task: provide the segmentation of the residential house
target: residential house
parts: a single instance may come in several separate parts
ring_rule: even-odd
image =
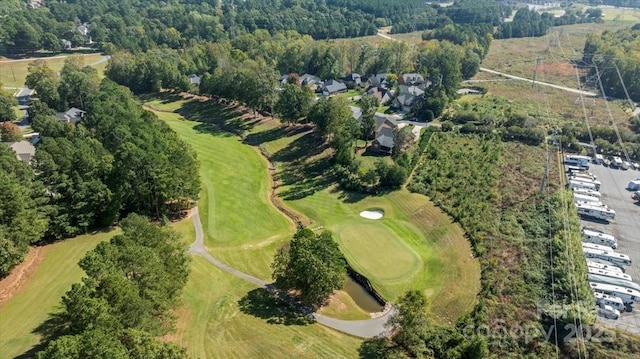
[[[340,93],[345,92],[348,90],[346,85],[343,83],[336,80],[328,80],[323,83],[321,87],[321,91],[324,96],[328,96],[333,95]]]
[[[391,106],[396,109],[407,113],[412,111],[413,107],[421,101],[424,97],[424,91],[417,86],[400,85],[398,88],[398,93],[395,99],[392,101]]]
[[[347,87],[347,88],[352,89],[360,85],[362,81],[361,77],[362,76],[356,73],[351,73],[346,76],[342,78],[341,79]]]
[[[72,45],[71,41],[64,39],[61,40],[61,41],[65,50],[69,50],[72,49]]]
[[[388,73],[383,73],[381,74],[377,74],[373,75],[368,78],[368,82],[371,86],[380,87],[387,87],[386,78],[388,75]]]
[[[73,107],[71,108],[65,112],[58,113],[56,114],[56,118],[61,121],[76,124],[81,120],[83,119],[86,114],[86,112],[77,108]]]
[[[28,8],[33,9],[37,9],[41,7],[42,5],[43,0],[27,0],[27,4]]]
[[[79,33],[83,36],[83,43],[86,44],[92,44],[92,37],[91,39],[89,24],[85,22],[81,24],[76,28]]]
[[[362,112],[360,108],[355,106],[350,106],[350,109],[355,120],[356,119],[359,123],[362,119]]]
[[[200,85],[202,78],[202,76],[199,76],[195,74],[189,74],[188,77],[191,85],[196,87]]]
[[[394,144],[394,130],[398,127],[396,122],[387,116],[382,114],[376,114],[376,123],[375,138],[373,142],[373,149],[379,152],[387,154],[391,154]]]
[[[424,83],[425,81],[423,77],[423,76],[418,73],[405,73],[407,74],[402,74],[398,79],[398,83],[401,85],[416,85],[416,86]]]
[[[319,77],[309,74],[305,74],[300,77],[300,84],[303,86],[308,86],[314,90],[320,85],[322,81]]]
[[[19,105],[24,106],[28,105],[31,99],[31,97],[35,92],[35,90],[28,88],[21,88],[15,93],[14,97],[15,97]]]
[[[16,152],[16,155],[18,159],[23,161],[29,164],[31,160],[35,154],[35,147],[28,141],[25,140],[17,142],[6,142],[5,144]]]
[[[279,82],[280,86],[283,86],[288,83],[289,75],[290,74],[282,74],[279,79]]]
[[[371,95],[375,97],[378,101],[379,103],[384,105],[390,103],[393,99],[393,94],[391,90],[384,87],[378,86],[370,86],[366,91],[366,93]]]

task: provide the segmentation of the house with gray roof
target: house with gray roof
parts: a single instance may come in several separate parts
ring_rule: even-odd
[[[17,142],[9,142],[3,143],[16,152],[16,157],[21,160],[29,164],[31,160],[35,154],[35,147],[28,141],[25,140]]]
[[[15,94],[14,96],[19,105],[24,106],[28,105],[31,98],[35,93],[35,90],[28,88],[20,88]]]
[[[390,74],[386,73],[380,73],[382,74],[378,74],[372,75],[370,76],[367,81],[371,86],[380,87],[386,87],[387,83],[386,82],[386,77]]]
[[[76,124],[81,120],[83,119],[86,114],[86,112],[77,108],[73,107],[71,108],[65,112],[61,112],[56,114],[56,118],[61,121]]]
[[[336,80],[327,80],[322,84],[321,89],[323,95],[326,96],[334,95],[340,93],[345,92],[348,90],[347,86],[343,83]]]
[[[202,76],[199,76],[195,74],[189,74],[188,77],[189,80],[191,85],[194,86],[199,86],[201,82]]]
[[[307,73],[301,76],[300,77],[300,84],[304,86],[308,86],[313,88],[314,85],[318,85],[322,82],[320,78],[316,76]]]
[[[421,84],[425,82],[424,78],[421,74],[417,73],[405,73],[407,74],[402,74],[398,79],[398,83],[402,85],[417,85]]]
[[[350,73],[341,79],[347,87],[352,89],[358,86],[362,83],[361,75],[360,75],[356,73]]]

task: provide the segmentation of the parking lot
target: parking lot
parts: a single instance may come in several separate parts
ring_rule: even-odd
[[[615,221],[608,224],[583,219],[583,225],[599,229],[615,236],[618,242],[617,252],[629,255],[632,261],[632,265],[626,269],[626,273],[630,275],[635,283],[640,283],[640,205],[631,198],[632,192],[626,189],[629,182],[634,179],[640,177],[640,171],[609,168],[601,165],[590,164],[589,172],[596,175],[601,184],[602,202],[616,211]],[[620,329],[638,334],[640,334],[640,303],[635,305],[632,312],[624,312],[618,320],[612,320],[601,318],[602,322]]]

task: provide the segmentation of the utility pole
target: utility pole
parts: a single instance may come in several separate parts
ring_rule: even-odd
[[[534,88],[537,77],[537,72],[540,60],[540,59],[538,56],[536,59],[536,63],[535,65],[533,78],[532,83],[532,88]]]

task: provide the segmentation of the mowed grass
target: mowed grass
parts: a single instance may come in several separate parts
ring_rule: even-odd
[[[27,283],[9,300],[0,307],[0,358],[12,358],[26,352],[39,342],[40,336],[33,331],[47,319],[49,313],[55,312],[59,307],[60,299],[70,288],[72,284],[80,281],[85,274],[77,264],[82,257],[99,243],[107,240],[119,232],[115,230],[110,232],[102,232],[91,235],[84,235],[62,241],[49,246],[45,257]]]
[[[213,124],[201,123],[187,120],[175,111],[182,111],[184,106],[189,106],[189,101],[168,102],[152,101],[150,105],[157,110],[156,114],[169,125],[186,141],[194,148],[198,155],[202,185],[201,199],[199,209],[205,232],[205,243],[211,253],[228,264],[245,272],[266,280],[270,279],[271,271],[270,266],[276,249],[293,234],[293,226],[269,201],[268,196],[271,186],[267,171],[267,163],[255,148],[243,144],[239,138],[222,130]],[[216,113],[213,108],[209,116],[232,116],[220,110]]]
[[[43,58],[22,59],[17,61],[13,60],[4,60],[0,61],[0,82],[3,86],[14,87],[24,87],[26,77],[28,74],[28,65],[32,62],[38,60],[45,61],[52,70],[57,73],[61,70],[67,57],[72,55],[57,55],[50,58],[43,57]],[[88,65],[99,60],[102,55],[100,54],[80,54],[84,60],[84,64]],[[102,73],[106,67],[106,62],[98,65],[100,74]]]
[[[317,324],[300,324],[294,313],[288,313],[283,307],[264,295],[263,291],[246,282],[220,270],[201,257],[193,257],[190,276],[183,295],[184,304],[176,314],[181,318],[177,325],[177,331],[171,340],[185,347],[190,358],[354,358],[358,356],[357,350],[362,341]]]
[[[480,271],[478,263],[472,256],[470,247],[461,228],[429,201],[427,197],[403,190],[392,192],[382,196],[370,197],[350,195],[328,188],[301,199],[286,202],[297,211],[306,215],[313,221],[312,227],[323,227],[333,232],[343,252],[355,269],[365,275],[385,298],[393,302],[407,290],[420,289],[429,299],[429,310],[432,316],[441,323],[450,324],[473,308],[476,296],[480,288]],[[358,213],[368,209],[381,209],[386,213],[380,221],[362,218]]]

